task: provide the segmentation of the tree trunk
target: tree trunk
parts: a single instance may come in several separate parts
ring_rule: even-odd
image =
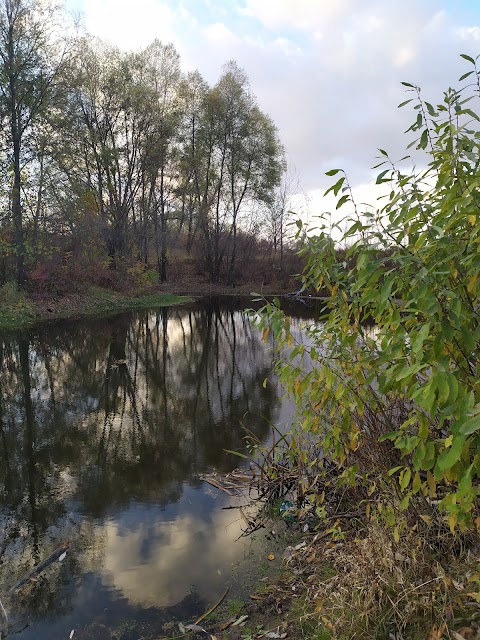
[[[12,113],[13,161],[13,169],[14,177],[12,193],[12,216],[14,227],[14,238],[16,253],[16,277],[18,288],[24,288],[26,283],[25,258],[25,248],[23,226],[23,220],[21,200],[21,180],[20,157],[20,141],[17,132],[16,119],[16,115]]]

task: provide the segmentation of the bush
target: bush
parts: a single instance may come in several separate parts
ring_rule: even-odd
[[[412,97],[400,106],[410,103],[417,112],[409,131],[416,135],[412,145],[425,154],[425,170],[402,170],[382,149],[377,184],[389,183],[391,192],[377,211],[361,211],[355,203],[345,174],[338,168],[326,173],[336,179],[329,191],[340,196],[337,208],[348,205],[353,211],[339,243],[351,246],[341,262],[327,223],[314,234],[299,222],[297,238],[302,241],[301,253],[308,263],[301,280],[303,289],[329,292],[322,324],[306,328],[307,338],[295,347],[291,328],[277,305],[269,305],[261,324],[275,333],[280,356],[277,367],[282,382],[297,401],[299,421],[290,446],[296,459],[304,467],[307,485],[309,460],[299,452],[301,440],[315,443],[318,458],[334,461],[346,483],[362,483],[373,491],[381,483],[398,497],[400,512],[414,506],[416,514],[428,519],[433,508],[438,506],[452,532],[480,525],[478,504],[480,469],[480,275],[480,201],[479,118],[466,99],[479,96],[480,74],[473,58],[463,56],[473,67],[460,81],[474,82],[445,92],[443,101],[435,106],[423,100],[418,86],[404,82]],[[398,510],[378,505],[377,516],[396,528]],[[362,464],[374,442],[385,448],[378,459]],[[323,496],[316,495],[319,513]],[[364,508],[374,509],[370,499]],[[390,461],[387,469],[380,462]]]
[[[81,253],[77,255],[68,252],[62,256],[58,255],[45,259],[38,263],[29,274],[29,289],[34,294],[49,296],[63,296],[72,293],[81,293],[93,285],[107,288],[122,289],[123,279],[122,274],[110,269],[107,261],[91,257]]]

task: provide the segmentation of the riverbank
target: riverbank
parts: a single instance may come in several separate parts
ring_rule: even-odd
[[[258,640],[265,638],[296,640],[370,639],[419,640],[464,640],[480,638],[480,608],[478,592],[480,558],[478,546],[470,536],[457,540],[458,547],[448,541],[445,533],[432,527],[428,533],[409,528],[407,520],[401,539],[397,542],[388,528],[359,517],[339,535],[332,531],[327,522],[305,533],[300,523],[282,552],[282,566],[257,579],[251,590],[251,595],[242,602],[236,602],[235,617],[231,617],[232,605],[225,604],[225,612],[216,624],[206,625],[215,637],[231,640]],[[431,543],[435,536],[439,548],[435,549]],[[231,619],[242,622],[235,627]]]
[[[26,328],[39,323],[62,319],[72,319],[99,315],[103,316],[129,310],[173,305],[190,301],[192,296],[181,296],[150,288],[145,290],[134,289],[118,292],[98,287],[92,287],[83,293],[77,293],[60,297],[30,297],[23,293],[4,287],[0,291],[0,330],[10,330]]]
[[[104,315],[134,309],[141,309],[159,306],[169,306],[190,301],[196,298],[208,296],[249,296],[254,292],[269,296],[284,296],[290,292],[280,283],[264,286],[254,282],[234,287],[219,283],[210,283],[201,278],[186,277],[182,279],[176,279],[160,285],[127,285],[120,291],[94,286],[84,291],[61,296],[47,295],[32,295],[22,292],[18,292],[11,283],[0,287],[0,330],[10,330],[26,328],[38,323],[61,319],[72,319],[98,315]]]

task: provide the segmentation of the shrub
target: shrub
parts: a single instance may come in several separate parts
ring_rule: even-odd
[[[352,210],[339,243],[350,247],[341,262],[326,221],[314,234],[299,222],[297,238],[302,241],[301,253],[308,263],[301,279],[303,289],[329,291],[321,324],[306,328],[307,338],[295,346],[291,327],[277,305],[269,305],[261,324],[276,335],[280,355],[277,366],[282,382],[297,401],[299,424],[292,438],[295,459],[308,470],[309,460],[299,451],[301,439],[316,443],[317,459],[335,461],[344,481],[375,487],[372,477],[399,494],[399,510],[406,510],[414,504],[419,514],[428,517],[426,509],[438,505],[452,531],[480,525],[478,506],[480,469],[480,275],[480,143],[479,118],[471,107],[470,98],[479,99],[480,75],[474,59],[463,55],[473,68],[459,79],[470,83],[445,92],[443,101],[435,106],[423,100],[418,86],[404,82],[412,97],[401,105],[412,104],[417,112],[410,130],[416,136],[412,143],[423,156],[425,169],[404,170],[381,149],[377,184],[389,183],[390,193],[376,211],[361,211],[355,203],[346,175],[338,168],[326,173],[336,179],[329,191],[339,196],[337,208],[348,205]],[[370,469],[361,466],[362,451],[368,453],[373,441],[384,443],[380,460],[371,460]],[[395,528],[399,512],[379,506],[378,515]],[[389,470],[379,462],[390,460]],[[323,497],[316,495],[319,506]]]

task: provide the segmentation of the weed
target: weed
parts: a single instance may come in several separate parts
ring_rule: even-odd
[[[235,597],[228,600],[227,605],[227,609],[229,616],[234,617],[238,617],[242,611],[245,607],[245,603],[243,599]]]

